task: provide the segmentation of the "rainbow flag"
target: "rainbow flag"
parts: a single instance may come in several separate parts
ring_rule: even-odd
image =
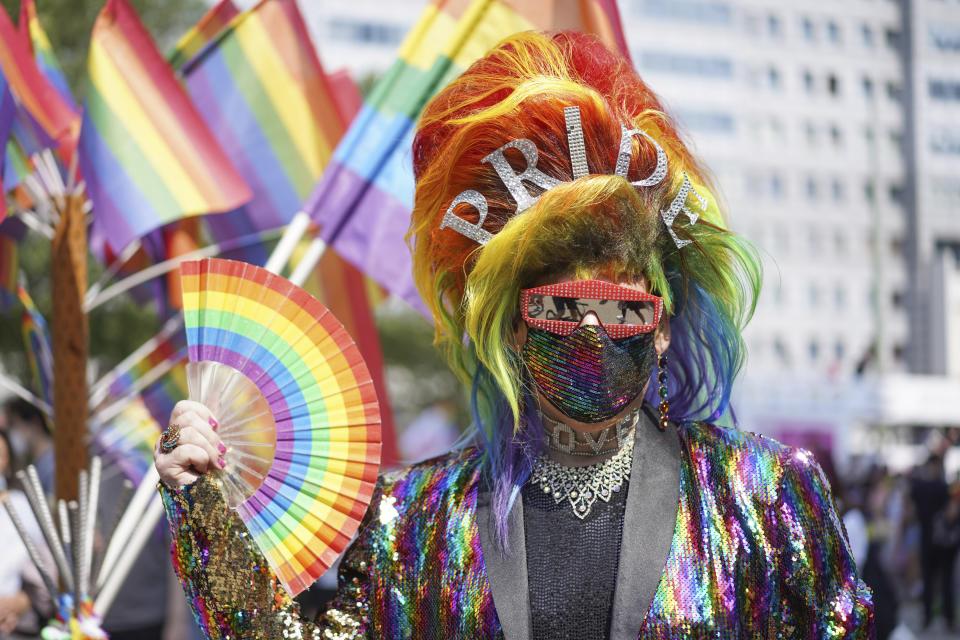
[[[187,32],[177,42],[167,56],[168,61],[173,68],[178,70],[182,68],[188,63],[219,35],[240,12],[231,0],[222,0],[214,6]]]
[[[154,445],[161,433],[164,422],[158,422],[141,398],[134,398],[123,410],[120,414],[106,424],[94,428],[92,434],[92,446],[95,454],[101,456],[108,465],[115,465],[120,469],[124,476],[136,485],[144,478],[152,462]],[[162,419],[166,421],[169,417],[169,413]]]
[[[17,294],[19,273],[18,262],[18,246],[25,234],[26,228],[18,217],[12,217],[0,222],[0,309],[5,309],[11,305]]]
[[[6,194],[7,189],[12,187],[6,179],[8,163],[6,149],[8,145],[8,140],[13,127],[17,109],[15,102],[4,75],[0,71],[0,151],[4,151],[0,156],[0,222],[4,219],[7,213]]]
[[[234,209],[251,199],[251,191],[206,125],[127,0],[108,0],[94,25],[88,61],[89,81],[79,145],[80,164],[94,208],[94,226],[115,251],[156,228],[180,218]]]
[[[17,289],[17,295],[23,307],[22,322],[22,332],[29,368],[31,372],[33,391],[49,405],[53,407],[53,361],[49,330],[45,319],[38,309],[24,286],[20,285]]]
[[[453,0],[433,0],[400,48],[399,58],[377,84],[335,152],[330,165],[310,199],[306,209],[321,227],[322,237],[344,257],[394,293],[423,309],[413,283],[409,252],[404,241],[413,204],[414,185],[411,152],[416,120],[428,100],[452,79],[502,39],[521,30],[573,29],[595,33],[625,53],[626,45],[614,0],[581,0],[572,3],[559,0],[475,0],[469,3]]]
[[[79,112],[65,76],[54,53],[52,46],[38,18],[34,0],[21,0],[19,23],[19,30],[32,49],[35,61],[39,69],[60,95],[63,100],[74,112]]]
[[[236,16],[203,51],[181,70],[186,86],[204,119],[253,191],[253,197],[243,208],[242,215],[229,215],[206,221],[214,236],[223,239],[283,226],[300,210],[320,176],[344,130],[330,87],[295,0],[263,0],[250,10]]]
[[[16,30],[6,11],[0,11],[0,68],[6,76],[12,92],[19,102],[40,125],[48,138],[62,144],[70,145],[75,138],[79,121],[77,113],[63,98],[57,89],[47,78],[41,70],[33,56],[28,38]]]

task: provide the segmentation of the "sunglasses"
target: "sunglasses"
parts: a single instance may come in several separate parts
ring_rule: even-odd
[[[663,298],[613,283],[596,280],[579,280],[559,283],[521,290],[520,305],[523,319],[529,326],[560,335],[569,335],[578,327],[586,315],[592,311],[611,339],[619,339],[653,331],[658,326],[662,312]]]

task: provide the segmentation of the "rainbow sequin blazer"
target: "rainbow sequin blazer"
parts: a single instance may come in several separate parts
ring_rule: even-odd
[[[872,637],[873,616],[870,592],[859,577],[822,471],[809,454],[748,433],[702,424],[687,424],[662,432],[647,424],[636,452],[627,499],[610,638],[824,639]],[[509,554],[494,542],[488,496],[480,481],[478,451],[466,449],[381,477],[359,535],[341,560],[338,595],[316,620],[306,620],[277,583],[237,517],[227,510],[213,478],[206,477],[179,491],[161,490],[174,539],[173,562],[200,626],[210,638],[325,638],[526,639],[531,635],[521,499],[510,514]]]

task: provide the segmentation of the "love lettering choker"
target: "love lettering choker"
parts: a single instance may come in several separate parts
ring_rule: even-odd
[[[542,491],[553,498],[558,505],[566,500],[576,517],[582,520],[589,515],[597,498],[608,503],[613,495],[620,492],[629,478],[632,466],[634,450],[634,442],[631,437],[615,455],[596,464],[584,467],[570,467],[562,465],[542,455],[535,460],[530,481],[539,486]]]
[[[639,420],[639,409],[636,409],[620,421],[598,432],[592,433],[576,430],[564,423],[541,414],[545,429],[544,442],[549,449],[568,455],[577,456],[599,456],[620,450],[624,444],[633,440],[636,426]]]
[[[536,145],[530,139],[520,138],[508,142],[483,158],[481,162],[491,165],[517,205],[515,215],[534,205],[541,195],[533,196],[524,183],[533,184],[544,192],[564,182],[537,169],[539,154]],[[439,227],[449,228],[484,246],[494,235],[483,227],[488,211],[488,200],[478,190],[468,189],[456,196],[446,210]],[[634,137],[640,136],[655,147],[657,165],[648,177],[630,183],[637,188],[658,186],[668,176],[668,157],[659,142],[644,130],[622,126],[616,165],[612,173],[626,179],[631,162]],[[694,189],[688,175],[684,171],[681,185],[668,208],[660,211],[660,215],[671,237],[678,248],[686,246],[692,240],[680,238],[673,227],[676,219],[682,212],[689,219],[690,225],[694,225],[707,208],[707,200]],[[564,107],[564,115],[573,180],[589,174],[580,108],[576,106]],[[516,172],[504,154],[507,149],[514,149],[523,156],[526,166],[520,173]],[[456,214],[460,205],[466,205],[476,210],[477,222],[472,222]],[[692,195],[699,206],[699,213],[688,207],[688,198]]]

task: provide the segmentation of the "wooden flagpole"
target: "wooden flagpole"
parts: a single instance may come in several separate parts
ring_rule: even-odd
[[[54,388],[54,442],[56,471],[55,492],[58,499],[78,500],[78,480],[80,472],[88,467],[87,434],[88,400],[86,376],[88,349],[88,319],[83,307],[84,297],[87,290],[87,237],[83,205],[85,198],[80,194],[70,194],[65,197],[65,206],[55,230],[52,248],[52,270],[53,302],[52,327],[53,356],[55,373]]]

